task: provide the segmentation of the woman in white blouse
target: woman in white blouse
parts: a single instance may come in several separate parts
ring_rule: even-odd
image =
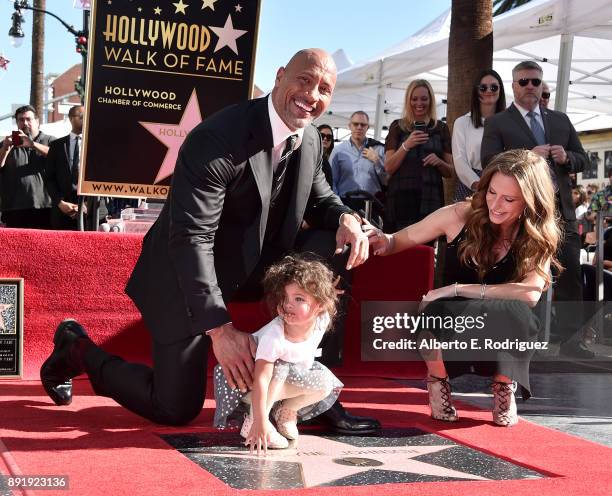
[[[471,112],[456,119],[453,127],[452,144],[452,154],[456,173],[458,178],[455,191],[455,201],[462,201],[477,189],[479,179],[482,172],[480,157],[481,144],[484,130],[484,120],[494,114],[506,109],[505,94],[502,79],[496,71],[489,69],[482,72],[473,86],[471,100]]]

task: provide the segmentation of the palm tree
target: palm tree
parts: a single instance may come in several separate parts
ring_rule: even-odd
[[[493,45],[492,0],[452,0],[451,23],[449,39],[448,66],[447,115],[447,122],[451,128],[456,118],[469,111],[472,86],[474,80],[482,70],[492,67]],[[452,201],[455,185],[455,180],[450,180],[445,182],[445,194],[447,203]]]
[[[498,8],[494,11],[494,16],[502,14],[511,10],[515,8],[523,5],[529,2],[531,0],[494,0],[493,5]]]
[[[44,91],[44,47],[45,43],[44,38],[44,13],[33,11],[32,42],[31,75],[31,86],[30,103],[37,111],[38,114],[42,119]],[[34,0],[33,7],[37,9],[46,10],[46,0]]]

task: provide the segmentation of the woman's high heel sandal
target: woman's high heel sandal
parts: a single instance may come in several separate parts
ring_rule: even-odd
[[[513,381],[512,383],[496,382],[492,383],[492,389],[494,398],[493,419],[495,424],[508,427],[518,423],[518,419],[517,408],[514,394],[517,388],[517,383]]]
[[[429,403],[431,411],[431,417],[435,419],[450,422],[454,422],[458,420],[458,416],[455,408],[453,407],[451,397],[451,389],[448,381],[448,377],[444,378],[439,378],[432,376],[428,376],[427,383],[427,388],[429,395]]]
[[[284,437],[270,424],[271,430],[270,435],[270,439],[267,445],[268,449],[283,449],[288,448],[289,444],[286,438]],[[244,421],[240,431],[240,435],[245,439],[247,439],[249,435],[253,422],[253,417],[249,415],[245,415]]]

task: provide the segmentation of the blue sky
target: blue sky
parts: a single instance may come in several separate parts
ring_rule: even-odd
[[[375,0],[263,0],[261,13],[255,75],[255,83],[265,91],[272,88],[276,70],[288,60],[292,54],[301,48],[316,46],[332,52],[342,47],[354,63],[370,57],[416,32],[449,8],[452,0]],[[0,0],[0,54],[11,60],[7,72],[0,70],[0,116],[10,112],[12,103],[27,103],[29,99],[32,19],[31,12],[26,12],[25,37],[23,45],[19,48],[14,48],[10,45],[8,36],[13,8],[13,0]],[[80,61],[80,56],[75,51],[74,39],[56,19],[46,15],[45,73],[60,73]],[[82,11],[73,8],[73,0],[47,0],[47,9],[77,28],[82,27]],[[184,0],[188,4],[200,5],[203,0]],[[159,4],[170,3],[177,0],[157,0]],[[0,129],[4,129],[8,121],[0,122]],[[150,0],[138,0],[146,3]]]

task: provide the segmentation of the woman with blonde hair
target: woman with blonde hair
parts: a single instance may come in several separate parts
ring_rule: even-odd
[[[444,205],[444,198],[442,177],[451,177],[453,168],[450,133],[446,124],[437,119],[435,97],[432,87],[428,81],[420,79],[411,82],[407,88],[402,118],[391,122],[385,145],[385,169],[389,175],[387,195],[385,230],[390,232],[415,223]]]
[[[514,393],[519,383],[525,399],[530,396],[529,373],[530,360],[538,345],[539,322],[531,309],[539,302],[542,291],[551,284],[550,267],[560,268],[555,256],[561,236],[555,213],[554,189],[545,160],[530,151],[514,150],[499,154],[485,170],[472,199],[442,208],[418,223],[393,234],[384,234],[374,228],[366,228],[374,254],[389,255],[445,235],[448,241],[443,286],[425,294],[421,306],[426,316],[451,317],[456,326],[426,330],[439,341],[455,341],[468,343],[469,351],[448,361],[453,354],[445,351],[446,364],[440,350],[420,349],[428,369],[427,384],[432,418],[454,422],[459,418],[452,404],[449,377],[471,372],[493,377],[493,420],[498,425],[509,426],[518,422]],[[456,318],[479,317],[485,326],[476,330],[458,329]],[[494,351],[481,352],[472,345],[485,345],[488,338]],[[501,351],[495,343],[507,345]]]

